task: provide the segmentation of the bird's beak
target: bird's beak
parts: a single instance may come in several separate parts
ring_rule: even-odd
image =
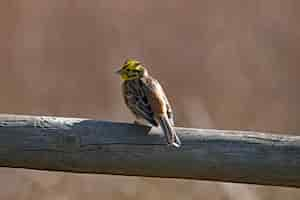
[[[115,74],[121,74],[122,69],[120,69],[116,71],[115,70]]]

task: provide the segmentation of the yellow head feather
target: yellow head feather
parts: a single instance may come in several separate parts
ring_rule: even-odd
[[[132,59],[127,59],[120,70],[117,71],[118,74],[120,74],[122,79],[125,80],[132,80],[140,78],[145,75],[146,70],[139,61]]]

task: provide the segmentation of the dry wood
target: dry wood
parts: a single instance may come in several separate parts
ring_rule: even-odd
[[[91,120],[87,119],[48,117],[13,115],[1,115],[0,116],[0,167],[13,167],[71,172],[112,174],[157,177],[180,178],[220,181],[300,187],[300,137],[267,134],[255,132],[220,130],[180,128],[175,128],[183,142],[182,148],[174,148],[165,145],[164,137],[159,128],[150,130],[146,127],[123,123],[117,123]]]

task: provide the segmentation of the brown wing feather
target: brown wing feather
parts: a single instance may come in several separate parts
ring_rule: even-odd
[[[155,112],[153,113],[162,114],[167,114],[168,117],[172,125],[174,125],[174,117],[171,106],[162,87],[161,86],[158,81],[152,78],[146,78],[148,79],[144,79],[144,81],[147,86],[148,89],[149,87],[148,96],[152,109]]]
[[[176,147],[180,147],[181,143],[179,138],[176,133],[175,129],[173,127],[174,124],[173,119],[173,115],[171,107],[163,90],[159,82],[152,78],[144,78],[143,81],[146,85],[148,89],[148,92],[147,92],[151,107],[154,113],[155,118],[158,122],[163,130],[167,143]]]

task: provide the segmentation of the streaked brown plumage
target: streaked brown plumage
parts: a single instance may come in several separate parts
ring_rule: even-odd
[[[122,91],[125,102],[127,106],[132,112],[135,116],[138,122],[144,124],[145,121],[154,126],[160,126],[165,134],[166,139],[168,144],[178,147],[182,144],[181,143],[173,127],[174,123],[173,114],[170,104],[159,82],[149,75],[145,67],[141,65],[141,63],[135,60],[130,59],[125,62],[123,66],[118,72],[121,76],[124,81],[122,85]]]

